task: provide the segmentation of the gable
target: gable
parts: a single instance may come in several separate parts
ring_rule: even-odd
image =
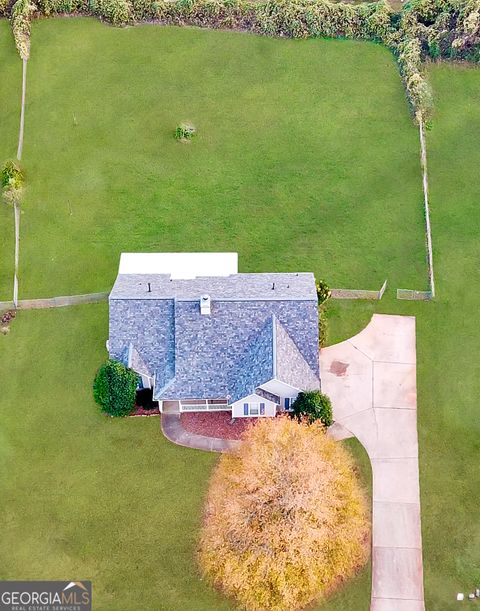
[[[274,324],[275,363],[274,372],[274,377],[278,380],[294,388],[302,390],[307,390],[318,389],[320,385],[319,378],[316,372],[313,371],[301,352],[281,323],[275,317]]]

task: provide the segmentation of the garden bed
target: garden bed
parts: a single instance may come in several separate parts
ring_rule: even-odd
[[[246,418],[234,419],[232,422],[231,412],[225,410],[224,412],[206,413],[181,413],[181,423],[185,430],[199,435],[217,438],[237,440],[240,439],[243,433],[248,427],[253,425],[256,419]]]
[[[8,310],[5,312],[0,314],[0,331],[4,336],[9,332],[10,328],[10,324],[12,320],[16,318],[16,314],[15,310]]]
[[[134,411],[132,412],[131,416],[150,416],[159,415],[159,411],[158,402],[153,400],[152,389],[141,389],[137,391]]]
[[[134,411],[129,415],[134,416],[155,416],[160,414],[158,407],[148,408],[146,408],[142,406],[136,405]]]

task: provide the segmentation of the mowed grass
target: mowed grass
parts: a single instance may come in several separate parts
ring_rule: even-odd
[[[196,576],[195,547],[205,489],[215,455],[180,448],[170,443],[160,433],[158,418],[108,419],[100,414],[91,396],[91,386],[95,368],[105,356],[104,343],[107,326],[107,305],[103,304],[62,310],[20,313],[8,337],[1,337],[0,350],[3,365],[0,371],[2,430],[0,444],[2,504],[2,536],[0,540],[0,575],[2,579],[70,579],[70,575],[93,581],[94,609],[228,609],[228,605]],[[14,375],[8,363],[16,365]]]
[[[196,548],[205,491],[216,455],[182,448],[170,443],[161,435],[159,418],[110,419],[101,415],[92,398],[91,385],[96,368],[105,356],[108,313],[106,303],[65,309],[20,312],[8,335],[0,338],[0,420],[0,473],[2,532],[0,539],[0,579],[89,579],[93,581],[94,609],[122,611],[140,609],[175,611],[227,610],[235,608],[201,580],[196,563]],[[369,567],[345,586],[326,604],[317,608],[339,611],[367,608],[369,599]],[[360,446],[350,443],[366,486],[370,486],[368,458]]]
[[[404,303],[388,299],[378,304],[331,302],[329,314],[332,343],[350,336],[365,326],[373,311],[414,315],[417,321],[418,401],[420,465],[426,608],[432,611],[445,611],[462,608],[455,600],[457,592],[470,593],[480,582],[480,522],[478,516],[480,429],[479,407],[480,381],[478,366],[480,359],[480,332],[478,322],[480,240],[479,183],[480,151],[479,143],[480,125],[480,69],[439,64],[430,69],[430,77],[435,93],[436,111],[433,131],[428,133],[429,173],[437,297],[433,303]]]
[[[21,288],[24,297],[109,289],[122,250],[238,250],[243,270],[311,269],[335,285],[376,287],[387,275],[391,286],[424,288],[425,276],[417,133],[408,116],[403,91],[390,55],[377,45],[337,41],[285,41],[231,33],[152,27],[119,30],[83,19],[43,21],[34,25],[32,58],[29,63],[28,103],[24,160],[29,184],[22,217]],[[0,339],[1,371],[3,529],[1,578],[92,578],[99,609],[137,608],[139,591],[145,609],[231,609],[231,605],[205,586],[196,572],[194,554],[203,497],[215,457],[174,447],[160,437],[157,419],[110,421],[99,416],[89,394],[93,373],[104,356],[107,322],[105,305],[46,312],[21,312],[9,336]],[[480,580],[478,502],[480,445],[477,304],[479,297],[479,185],[480,71],[440,65],[430,70],[437,106],[434,130],[428,134],[432,217],[438,299],[432,303],[401,303],[388,296],[379,304],[331,302],[329,314],[332,343],[361,330],[373,311],[417,316],[419,429],[426,603],[429,611],[456,609],[455,592],[472,590]],[[1,112],[1,153],[15,156],[21,66],[9,42],[0,70],[10,91],[0,88],[8,112]],[[319,609],[354,611],[369,608],[369,569]],[[173,128],[180,119],[192,119],[199,131],[195,143],[183,146],[172,140]],[[369,473],[364,455],[354,446],[364,473]]]
[[[35,21],[32,30],[32,51],[29,66],[24,161],[29,183],[22,220],[22,249],[20,265],[20,293],[24,298],[107,290],[112,286],[121,251],[238,250],[242,271],[311,270],[330,279],[332,285],[376,289],[388,277],[391,286],[425,288],[426,281],[417,134],[406,105],[404,92],[391,53],[374,43],[316,40],[278,40],[238,33],[150,26],[116,29],[90,19]],[[191,120],[199,132],[193,144],[183,145],[173,139],[174,128],[181,120]]]

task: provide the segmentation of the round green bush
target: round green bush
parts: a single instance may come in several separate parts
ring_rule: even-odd
[[[331,402],[329,397],[318,390],[310,391],[300,392],[297,397],[292,406],[292,416],[299,421],[306,421],[310,424],[316,421],[320,421],[326,427],[330,426],[333,422],[333,418]]]
[[[102,411],[112,416],[127,416],[134,410],[136,394],[139,376],[132,370],[127,368],[120,362],[113,360],[109,360],[98,369],[93,386],[93,395],[95,400],[100,406]]]

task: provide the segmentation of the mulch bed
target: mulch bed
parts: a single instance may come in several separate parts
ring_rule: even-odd
[[[136,404],[134,411],[129,415],[132,416],[158,416],[160,413],[158,407],[147,409],[141,406],[137,405]]]
[[[16,312],[13,310],[9,310],[0,315],[0,329],[1,333],[6,334],[8,333],[9,329],[10,322],[16,317]]]
[[[159,411],[158,402],[154,401],[153,402],[152,389],[143,389],[137,390],[136,397],[136,401],[135,408],[131,415],[132,416],[150,416],[159,415]]]
[[[253,426],[256,421],[256,418],[238,418],[232,423],[231,412],[223,411],[225,412],[195,413],[181,413],[181,423],[184,429],[192,433],[209,437],[236,440],[240,439],[242,434],[249,426]]]

